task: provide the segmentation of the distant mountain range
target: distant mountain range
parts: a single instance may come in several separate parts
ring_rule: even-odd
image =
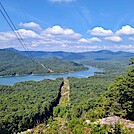
[[[55,57],[66,60],[84,60],[86,59],[99,61],[102,60],[108,60],[121,59],[125,58],[129,59],[133,57],[134,57],[134,53],[120,51],[116,52],[113,52],[109,50],[101,50],[99,51],[84,52],[80,53],[69,52],[57,51],[53,52],[41,51],[29,51],[29,52],[32,56],[34,58],[50,58]],[[20,51],[13,48],[6,48],[6,50],[11,50],[21,54],[25,56],[29,56],[27,51]]]

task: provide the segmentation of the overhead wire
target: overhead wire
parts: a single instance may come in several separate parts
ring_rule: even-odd
[[[0,1],[0,5],[2,9],[0,9],[0,11],[2,15],[11,29],[15,35],[22,46],[25,50],[32,62],[36,65],[38,64],[36,63],[40,64],[41,63],[34,60],[33,61],[33,57],[29,51],[23,39],[18,31],[15,26],[13,22],[8,14],[6,10]]]
[[[35,62],[33,61],[32,55],[29,53],[28,48],[26,47],[26,44],[24,43],[24,41],[19,33],[17,30],[14,24],[1,2],[1,1],[0,4],[3,10],[3,11],[0,9],[0,11],[2,15],[4,17],[10,28],[10,27],[14,34],[14,33],[18,40],[21,44],[23,47],[25,49],[29,57],[32,60],[32,62],[34,62],[35,65]],[[3,13],[3,11],[5,12]],[[4,14],[5,13],[5,14]],[[6,16],[5,16],[6,15]]]

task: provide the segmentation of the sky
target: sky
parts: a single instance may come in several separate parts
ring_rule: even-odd
[[[134,0],[9,0],[11,1],[4,0],[0,0],[5,9],[12,20],[16,28],[16,32],[20,34],[25,43],[27,50],[44,51],[59,51],[76,52],[95,51],[102,50],[121,51],[125,51],[134,52]],[[19,42],[17,38],[5,20],[0,12],[0,49],[12,47],[19,50],[25,50],[23,46]],[[1,5],[0,8],[2,10]]]

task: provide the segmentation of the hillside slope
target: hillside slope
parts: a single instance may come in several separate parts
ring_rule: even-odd
[[[35,74],[39,74],[56,73],[54,74],[61,73],[65,73],[73,71],[83,70],[84,69],[88,69],[85,67],[81,64],[76,63],[71,61],[64,60],[56,58],[42,59],[37,58],[35,59],[30,59],[30,58],[19,53],[14,51],[10,50],[1,49],[0,52],[0,76],[11,75],[24,75]]]

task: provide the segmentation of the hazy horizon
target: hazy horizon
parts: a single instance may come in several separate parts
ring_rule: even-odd
[[[123,52],[134,53],[134,52],[125,51],[121,50],[117,51],[119,50],[115,51],[114,51],[106,49],[100,49],[102,50],[97,50],[85,51],[80,52],[82,51],[79,52],[77,51],[78,52],[72,51],[64,51],[60,50],[62,51],[58,50],[51,51],[39,50],[27,50],[29,51],[33,51],[38,52],[36,51],[43,52],[66,52],[70,53],[68,52],[75,53],[79,53],[92,52],[106,51],[113,52]],[[10,48],[3,48],[1,49],[14,50],[12,49],[19,51],[27,51],[23,49],[22,50],[16,49],[12,47],[8,47]]]

